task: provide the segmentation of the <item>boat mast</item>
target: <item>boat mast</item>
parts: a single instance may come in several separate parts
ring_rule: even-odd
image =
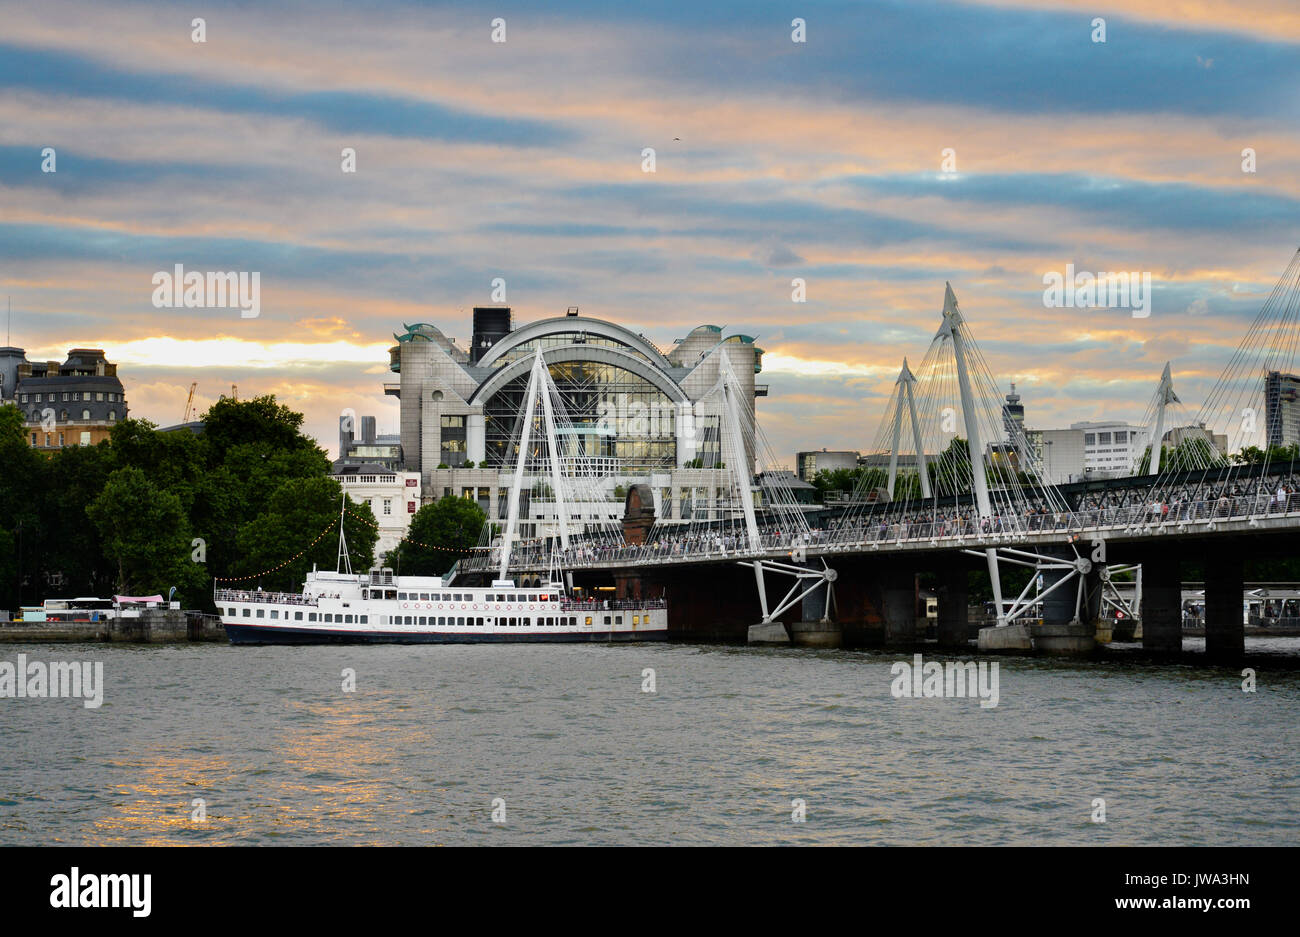
[[[350,554],[347,547],[344,526],[344,521],[347,499],[347,493],[343,490],[340,511],[340,524],[338,550],[338,556],[336,566],[336,573],[345,573],[350,576],[354,574],[350,560]]]

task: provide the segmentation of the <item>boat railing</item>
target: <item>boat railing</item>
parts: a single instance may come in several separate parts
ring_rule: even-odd
[[[298,593],[287,593],[256,591],[224,590],[216,590],[214,598],[217,602],[225,601],[264,604],[281,604],[307,606],[313,606],[318,604],[315,598],[308,597]]]
[[[667,607],[667,601],[662,598],[654,598],[638,600],[585,600],[563,599],[560,603],[561,609],[565,611],[578,611],[597,612],[605,610],[619,610],[662,609]]]

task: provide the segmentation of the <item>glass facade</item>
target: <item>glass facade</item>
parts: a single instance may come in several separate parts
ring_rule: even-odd
[[[659,362],[653,362],[639,350],[615,339],[580,331],[564,331],[550,334],[522,343],[504,354],[492,365],[502,367],[521,358],[532,355],[539,345],[544,351],[557,347],[578,344],[594,345],[619,349],[657,366]]]
[[[637,473],[676,465],[676,403],[649,381],[625,369],[604,362],[558,362],[548,367],[574,431],[564,440],[566,457],[612,458],[619,462],[624,472]],[[526,395],[529,376],[525,374],[507,383],[485,405],[486,459],[489,465],[511,465],[517,457],[517,449],[512,443]],[[533,432],[542,432],[542,427],[535,424]]]
[[[466,424],[465,417],[461,415],[442,415],[441,420],[441,463],[453,468],[465,465],[467,459],[466,448]]]

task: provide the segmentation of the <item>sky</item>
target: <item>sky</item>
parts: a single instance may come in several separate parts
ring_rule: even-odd
[[[306,415],[305,430],[333,450],[341,411],[377,415],[380,432],[396,432],[398,400],[382,395],[393,333],[426,321],[468,346],[472,306],[490,304],[499,277],[518,323],[579,310],[641,331],[663,348],[705,322],[754,336],[766,352],[758,414],[777,464],[792,465],[796,449],[870,449],[903,356],[920,361],[938,325],[948,280],[999,386],[1015,381],[1031,428],[1056,428],[1077,420],[1140,419],[1168,360],[1180,398],[1195,412],[1300,242],[1300,6],[1292,0],[1027,0],[675,3],[157,3],[0,1],[0,298],[12,299],[11,341],[36,361],[62,359],[72,346],[102,347],[118,366],[132,414],[165,425],[181,421],[191,381],[200,410],[238,384],[240,398],[269,392]],[[255,319],[232,308],[156,308],[153,275],[175,268],[258,272],[262,303]],[[1074,270],[1150,272],[1150,316],[1122,308],[1047,308],[1044,274]],[[343,172],[343,149],[355,151],[355,172]],[[794,279],[805,282],[806,302],[792,301]]]

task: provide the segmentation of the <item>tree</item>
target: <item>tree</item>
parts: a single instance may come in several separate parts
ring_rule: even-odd
[[[1161,463],[1161,472],[1177,472],[1219,467],[1229,464],[1229,460],[1224,456],[1203,436],[1191,435],[1183,439],[1176,447],[1162,446]],[[1152,446],[1148,445],[1134,470],[1135,475],[1145,475],[1150,474]]]
[[[178,496],[155,486],[138,467],[125,467],[112,472],[98,497],[85,510],[99,532],[105,554],[116,568],[116,589],[123,594],[163,593],[174,585],[186,600],[197,600],[207,581],[206,568],[193,560],[188,522]]]
[[[263,443],[269,450],[312,449],[318,448],[314,440],[301,434],[300,430],[304,416],[277,402],[273,395],[265,395],[250,400],[238,401],[228,398],[222,398],[212,405],[202,418],[204,425],[203,435],[208,447],[210,462],[218,463],[224,460],[226,451],[236,446]]]
[[[42,495],[49,491],[47,482],[49,467],[47,460],[28,445],[22,412],[12,404],[0,405],[0,498],[0,528],[8,533],[0,547],[0,607],[18,609],[26,600],[34,601],[38,598],[33,587],[39,580],[40,549],[36,544],[40,537],[44,518],[41,509]]]
[[[389,557],[388,563],[401,571],[401,575],[438,576],[448,571],[455,561],[470,554],[477,544],[486,518],[484,513],[475,502],[469,499],[451,496],[422,506],[413,517],[407,537]]]
[[[236,539],[235,576],[252,577],[262,587],[272,591],[298,592],[311,568],[335,569],[338,557],[338,524],[341,488],[335,480],[326,476],[287,479],[270,495],[264,513],[239,527]],[[377,524],[370,506],[349,499],[343,523],[353,570],[363,571],[373,566],[375,545],[378,539]]]

